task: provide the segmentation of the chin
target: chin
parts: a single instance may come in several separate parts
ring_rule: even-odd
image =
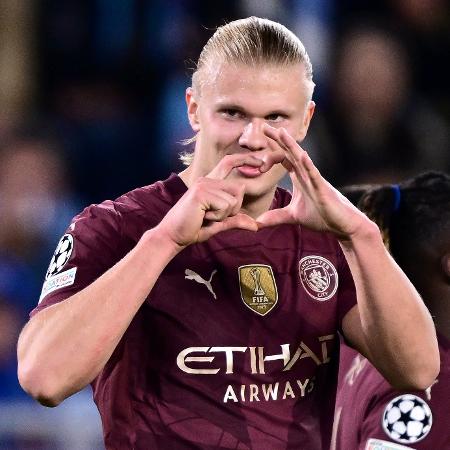
[[[241,180],[245,183],[246,188],[245,191],[245,195],[252,197],[259,197],[271,192],[275,189],[276,185],[273,181],[269,182],[268,180],[264,180],[263,177],[260,177],[255,179],[245,179]]]

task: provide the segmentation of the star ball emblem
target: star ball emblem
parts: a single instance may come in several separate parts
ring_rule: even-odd
[[[433,417],[429,405],[421,398],[415,395],[409,394],[405,394],[395,398],[389,402],[384,411],[382,422],[383,428],[386,434],[392,439],[401,443],[412,443],[417,442],[425,438],[431,430]]]
[[[55,251],[51,260],[46,274],[45,279],[48,279],[60,272],[70,258],[73,250],[74,244],[73,237],[69,234],[65,234],[60,240]]]

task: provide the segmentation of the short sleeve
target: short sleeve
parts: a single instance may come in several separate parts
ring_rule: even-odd
[[[339,246],[337,255],[338,261],[338,274],[339,278],[338,299],[338,311],[339,328],[342,333],[342,322],[345,315],[357,304],[356,290],[352,275],[349,267],[344,255]]]
[[[75,217],[58,243],[49,265],[43,285],[38,305],[30,314],[31,316],[51,305],[58,303],[86,287],[116,263],[123,255],[121,232],[121,215],[116,210],[113,202],[107,201],[97,205],[92,205],[85,209],[82,213]]]
[[[439,449],[450,448],[450,430],[448,426],[449,408],[448,403],[449,393],[448,384],[443,380],[441,386],[436,385],[426,392],[400,392],[389,389],[383,394],[375,396],[369,404],[364,418],[361,425],[359,450],[366,450],[379,441],[386,447],[372,447],[375,448],[391,448],[386,445],[394,442],[400,448],[420,450]]]

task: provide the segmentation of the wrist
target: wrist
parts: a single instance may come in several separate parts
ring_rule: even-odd
[[[384,245],[381,233],[379,228],[372,220],[367,220],[353,233],[344,237],[338,238],[339,242],[343,248],[350,248],[361,245],[367,245],[371,246],[380,244],[384,249]]]
[[[171,240],[170,236],[157,226],[157,227],[151,229],[146,231],[143,235],[141,239],[142,245],[151,249],[151,251],[156,251],[166,253],[169,258],[172,258],[185,248],[185,246],[180,245],[172,239]]]

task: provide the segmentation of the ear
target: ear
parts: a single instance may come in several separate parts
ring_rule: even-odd
[[[441,267],[447,278],[450,280],[450,253],[446,253],[441,259]]]
[[[186,97],[185,95],[187,106],[188,118],[191,126],[194,132],[198,132],[200,129],[200,124],[198,118],[198,104],[194,96],[194,93],[192,87],[188,87],[186,90]]]
[[[305,111],[299,138],[298,140],[301,141],[305,138],[312,118],[315,110],[315,106],[316,106],[314,101],[310,100],[307,106]]]

